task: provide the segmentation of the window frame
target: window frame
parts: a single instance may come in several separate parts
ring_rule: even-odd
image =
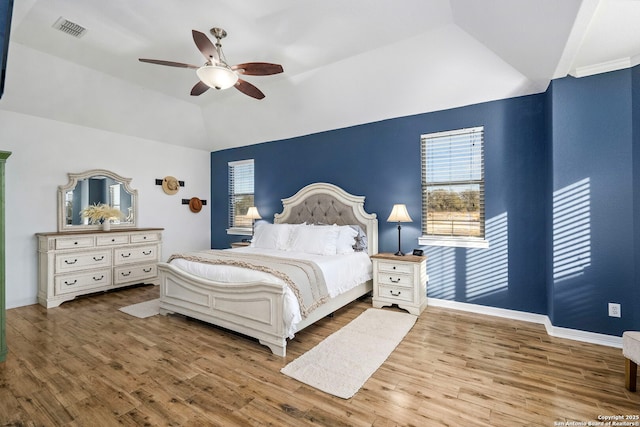
[[[437,132],[421,135],[420,141],[421,159],[421,189],[422,193],[421,200],[422,208],[421,235],[418,239],[419,245],[432,246],[458,247],[473,248],[489,248],[489,242],[486,238],[486,232],[485,228],[486,222],[484,207],[485,200],[484,189],[485,180],[484,159],[484,125],[475,127],[458,129],[447,131]],[[427,233],[428,213],[428,188],[432,186],[448,186],[479,185],[480,225],[480,236],[474,236],[468,235],[462,236],[431,234]],[[430,141],[434,142],[455,136],[460,136],[476,134],[480,131],[480,179],[470,179],[427,182],[427,170],[428,166],[427,151],[427,146]]]
[[[252,229],[251,225],[238,225],[234,222],[236,217],[234,199],[240,195],[244,196],[249,195],[253,198],[253,205],[255,205],[255,164],[254,159],[244,159],[246,160],[232,161],[228,162],[228,223],[227,234],[238,235],[252,235]],[[235,167],[246,165],[252,165],[251,174],[251,192],[243,193],[234,193],[235,188],[234,187],[236,182],[234,178],[235,174]]]

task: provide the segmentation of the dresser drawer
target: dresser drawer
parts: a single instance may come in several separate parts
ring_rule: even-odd
[[[379,261],[378,264],[378,271],[383,272],[383,271],[388,272],[395,272],[409,274],[413,273],[413,268],[412,264],[398,262],[398,263]]]
[[[155,278],[157,275],[157,264],[147,264],[143,265],[138,265],[119,267],[114,270],[114,283],[116,284],[135,281],[139,282],[149,278]]]
[[[57,238],[55,241],[55,248],[59,250],[64,249],[85,248],[89,248],[94,246],[94,238],[91,236],[78,236],[80,237],[66,238]]]
[[[114,265],[119,265],[149,261],[157,261],[158,253],[157,246],[153,245],[148,246],[140,246],[119,248],[114,251],[115,260],[114,261]]]
[[[98,236],[96,239],[96,245],[99,246],[120,245],[129,243],[129,235],[107,235],[105,236]]]
[[[132,243],[136,243],[155,242],[160,241],[161,237],[160,233],[155,233],[150,233],[132,234],[130,237],[130,242]]]
[[[413,287],[414,283],[413,279],[413,275],[401,274],[397,274],[393,272],[388,273],[386,272],[379,272],[378,275],[378,283],[383,284],[399,287]]]
[[[104,269],[90,272],[78,273],[55,276],[55,293],[56,295],[88,290],[92,288],[100,288],[109,285],[111,282],[111,269]]]
[[[111,266],[111,253],[108,249],[103,251],[81,252],[57,254],[55,256],[56,274],[75,271],[92,268],[101,268]]]
[[[413,302],[413,288],[402,288],[383,285],[379,285],[378,292],[379,297],[388,300],[395,300],[400,301]]]

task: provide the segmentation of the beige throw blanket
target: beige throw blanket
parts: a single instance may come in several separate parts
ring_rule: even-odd
[[[190,261],[218,265],[225,265],[245,268],[268,273],[282,280],[293,292],[297,299],[300,306],[301,315],[303,319],[329,298],[326,284],[323,273],[316,263],[311,261],[276,257],[257,254],[240,253],[220,250],[211,250],[184,254],[174,254],[168,259],[169,264],[173,259],[181,258]]]

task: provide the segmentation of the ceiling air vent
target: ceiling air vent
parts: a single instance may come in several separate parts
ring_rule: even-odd
[[[61,17],[54,23],[53,27],[61,31],[78,38],[82,37],[86,33],[87,29],[81,26],[62,17]]]

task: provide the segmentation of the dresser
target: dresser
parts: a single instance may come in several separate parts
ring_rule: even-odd
[[[135,284],[159,284],[157,264],[160,260],[162,244],[162,228],[124,228],[111,231],[78,231],[43,233],[36,234],[38,241],[38,302],[47,308],[57,307],[63,302],[74,299],[76,296],[114,289]]]
[[[427,257],[410,255],[398,256],[388,253],[372,254],[373,272],[373,307],[380,308],[394,304],[414,315],[419,315],[425,308],[427,304],[426,296],[428,279],[426,265]]]

